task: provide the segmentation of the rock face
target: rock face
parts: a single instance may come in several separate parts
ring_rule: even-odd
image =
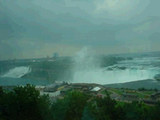
[[[155,75],[154,79],[158,81],[160,81],[160,74],[156,74],[158,75]]]

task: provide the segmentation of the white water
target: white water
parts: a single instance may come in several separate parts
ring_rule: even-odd
[[[20,66],[21,67],[16,67],[12,69],[11,69],[5,74],[0,77],[5,77],[16,78],[20,78],[26,74],[30,72],[31,72],[31,68],[30,67]]]
[[[73,78],[72,82],[75,83],[96,83],[103,84],[120,83],[129,82],[133,81],[149,79],[153,79],[155,75],[160,73],[160,68],[152,66],[152,63],[159,62],[160,62],[160,59],[158,58],[136,58],[132,60],[130,60],[122,61],[115,65],[104,68],[99,67],[95,60],[94,62],[94,57],[88,56],[88,51],[86,48],[79,52],[75,58],[75,65],[73,71]],[[126,67],[126,69],[124,70],[118,69],[118,67]],[[112,70],[108,70],[108,68],[112,68]]]

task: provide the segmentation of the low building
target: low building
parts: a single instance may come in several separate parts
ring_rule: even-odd
[[[101,88],[96,86],[97,87],[95,87],[92,89],[90,90],[94,92],[99,92],[97,91],[101,90]]]
[[[54,92],[58,90],[58,89],[62,89],[60,87],[67,85],[69,85],[67,83],[63,82],[58,82],[60,83],[55,83],[45,87],[44,90],[46,92]]]
[[[122,95],[122,100],[127,101],[139,101],[139,100],[138,96],[134,94],[124,93]]]
[[[153,105],[157,104],[157,101],[152,99],[144,99],[143,101],[144,103],[149,105]]]
[[[154,100],[160,101],[160,92],[158,92],[156,93],[151,95],[151,98]]]
[[[119,101],[120,99],[121,101],[121,96],[117,94],[114,93],[110,95],[111,99]]]

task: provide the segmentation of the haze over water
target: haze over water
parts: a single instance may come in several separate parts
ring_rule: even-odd
[[[73,80],[72,82],[77,83],[97,83],[102,84],[121,83],[135,81],[141,80],[152,79],[153,79],[155,75],[160,73],[160,67],[154,65],[160,63],[160,58],[158,57],[134,57],[133,59],[129,60],[119,61],[117,64],[110,66],[102,68],[95,60],[94,57],[89,55],[90,53],[86,50],[88,49],[83,49],[83,50],[79,52],[75,58],[75,65],[74,69]],[[125,69],[120,69],[120,68],[124,68]]]

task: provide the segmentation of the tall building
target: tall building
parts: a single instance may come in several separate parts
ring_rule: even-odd
[[[55,59],[59,57],[59,55],[56,51],[53,55],[54,60]]]

